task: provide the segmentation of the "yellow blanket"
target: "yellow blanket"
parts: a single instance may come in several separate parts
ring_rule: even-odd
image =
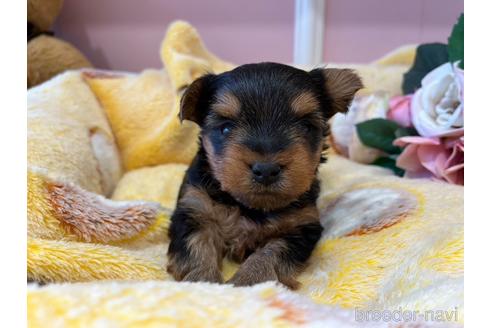
[[[307,269],[299,278],[303,286],[296,294],[272,283],[248,288],[235,288],[225,285],[175,283],[165,272],[167,241],[166,230],[182,177],[196,150],[197,127],[189,121],[180,126],[177,116],[178,104],[183,89],[204,72],[221,72],[234,67],[207,52],[194,28],[183,22],[176,22],[169,28],[161,49],[165,70],[149,70],[136,74],[90,70],[68,72],[28,91],[28,278],[33,281],[77,284],[50,284],[40,288],[31,284],[28,293],[28,318],[30,326],[95,326],[99,324],[114,326],[208,325],[237,326],[244,324],[291,326],[307,323],[348,322],[354,319],[352,311],[337,308],[432,310],[456,311],[458,321],[463,321],[463,187],[435,182],[400,179],[384,169],[354,163],[332,154],[320,169],[322,191],[318,204],[325,231]],[[357,69],[367,87],[361,93],[370,93],[380,89],[398,95],[402,74],[414,58],[414,47],[406,47],[370,65],[344,65]],[[224,276],[230,277],[236,268],[234,264],[224,263]]]

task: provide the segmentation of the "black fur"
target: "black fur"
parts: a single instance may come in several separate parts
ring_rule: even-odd
[[[328,119],[334,114],[333,101],[326,89],[323,71],[319,69],[307,72],[285,65],[274,63],[262,63],[245,65],[219,75],[208,74],[200,78],[196,84],[199,90],[187,90],[182,100],[182,109],[186,97],[198,97],[192,101],[193,107],[189,117],[202,127],[199,151],[187,171],[179,195],[181,199],[185,186],[190,185],[204,190],[215,202],[229,206],[239,208],[242,216],[261,226],[307,207],[315,207],[319,192],[319,182],[315,177],[309,189],[288,205],[270,210],[252,208],[242,203],[221,188],[221,184],[213,175],[202,140],[205,136],[211,142],[215,155],[220,157],[228,144],[230,132],[240,128],[241,134],[240,143],[253,152],[264,155],[280,152],[299,142],[305,145],[314,153],[318,154],[320,146],[325,144],[325,139],[328,134]],[[322,233],[322,227],[318,222],[301,225],[281,236],[288,248],[281,255],[285,262],[300,266],[307,261]],[[180,207],[178,202],[178,207],[171,219],[169,253],[185,259],[188,255],[187,238],[199,228],[196,221]],[[233,119],[219,116],[211,108],[217,94],[232,93],[240,103],[239,115]],[[291,106],[293,99],[306,92],[314,95],[319,104],[318,110],[303,116],[295,113]],[[321,156],[320,163],[325,160]]]
[[[314,180],[309,190],[303,194],[295,201],[283,208],[270,211],[266,211],[259,209],[250,208],[237,201],[235,198],[228,193],[220,189],[220,183],[212,176],[203,146],[201,146],[196,156],[187,171],[182,184],[178,198],[179,199],[182,195],[185,186],[190,185],[201,188],[206,191],[209,196],[215,201],[222,204],[230,206],[235,206],[239,208],[242,215],[260,224],[266,223],[269,220],[274,220],[281,215],[315,204],[319,194],[320,187],[317,179]]]
[[[207,75],[204,79],[205,86],[197,110],[200,114],[200,118],[198,122],[202,127],[202,134],[211,134],[215,150],[219,153],[225,141],[220,138],[219,131],[223,124],[231,124],[232,129],[239,125],[248,131],[248,136],[243,142],[252,150],[262,154],[280,151],[286,148],[295,141],[296,136],[305,135],[312,149],[316,149],[327,133],[327,118],[331,111],[330,101],[318,76],[313,76],[304,71],[285,65],[274,63],[260,63],[243,65],[231,71],[218,75]],[[215,93],[230,91],[238,98],[241,104],[241,113],[239,119],[234,123],[213,114],[207,118]],[[294,115],[285,115],[292,112],[290,102],[301,93],[306,91],[313,93],[320,102],[323,120],[319,120],[316,113],[301,118]]]
[[[242,216],[251,220],[260,225],[268,223],[267,221],[281,219],[282,215],[291,213],[310,205],[316,204],[320,189],[319,182],[316,178],[307,192],[303,194],[295,201],[283,208],[270,211],[266,211],[259,209],[254,209],[243,205],[228,193],[220,189],[220,183],[212,176],[203,146],[201,146],[195,158],[186,173],[178,198],[180,198],[185,186],[190,185],[201,188],[206,191],[211,198],[218,203],[230,206],[235,206],[239,208]],[[297,265],[304,263],[309,257],[321,235],[323,228],[319,223],[302,226],[296,233],[287,234],[284,238],[287,243],[288,250],[283,254],[283,258],[287,261]],[[171,225],[169,231],[169,237],[171,241],[168,252],[176,254],[182,259],[186,259],[189,252],[186,241],[191,234],[199,228],[196,221],[182,209],[178,207],[171,218]]]
[[[283,237],[287,244],[287,250],[282,255],[284,261],[295,265],[300,266],[307,261],[320,237],[323,230],[322,226],[318,223],[304,225],[298,228],[298,231],[288,234]]]

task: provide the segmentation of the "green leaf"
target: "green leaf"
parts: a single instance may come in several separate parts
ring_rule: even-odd
[[[418,134],[417,130],[415,128],[411,127],[405,128],[407,127],[399,127],[395,132],[395,137],[398,138],[406,136],[417,136]]]
[[[448,50],[449,60],[453,63],[459,60],[459,67],[464,69],[464,14],[462,13],[459,17],[457,22],[454,26],[451,34],[448,39]]]
[[[388,157],[380,157],[373,162],[372,165],[374,165],[390,169],[398,176],[402,177],[404,175],[405,171],[400,168],[396,166],[396,160]]]
[[[440,43],[433,43],[429,44],[423,44],[417,47],[416,54],[413,65],[408,72],[404,74],[402,89],[404,94],[411,94],[421,87],[421,81],[429,72],[441,65],[449,61],[448,50],[447,45]]]
[[[392,144],[396,136],[396,132],[400,127],[398,124],[392,121],[380,118],[377,118],[362,122],[356,125],[358,136],[362,143],[366,146],[381,150],[387,153],[392,154],[401,152],[400,148]]]

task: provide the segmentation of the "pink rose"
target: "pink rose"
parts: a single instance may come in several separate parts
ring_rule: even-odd
[[[395,146],[405,147],[402,153],[397,160],[396,165],[405,170],[405,177],[414,178],[428,178],[446,181],[450,183],[464,185],[464,135],[458,137],[444,138],[437,138],[413,136],[402,137],[394,141]]]
[[[397,96],[392,98],[389,103],[389,110],[387,114],[387,118],[394,121],[400,125],[404,127],[412,127],[411,114],[411,105],[412,95],[407,95],[405,96]]]

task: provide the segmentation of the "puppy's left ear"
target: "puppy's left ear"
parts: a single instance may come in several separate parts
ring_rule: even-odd
[[[309,73],[316,83],[324,89],[328,97],[330,107],[327,114],[329,118],[338,112],[346,112],[356,92],[362,88],[363,86],[361,79],[352,69],[343,69],[329,68],[323,69],[319,69],[315,69],[310,72]]]
[[[201,126],[206,115],[208,110],[208,98],[207,94],[209,93],[209,85],[210,81],[214,75],[208,74],[197,79],[190,85],[186,89],[181,99],[180,104],[180,108],[179,117],[181,122],[184,120],[189,120],[194,122]]]

